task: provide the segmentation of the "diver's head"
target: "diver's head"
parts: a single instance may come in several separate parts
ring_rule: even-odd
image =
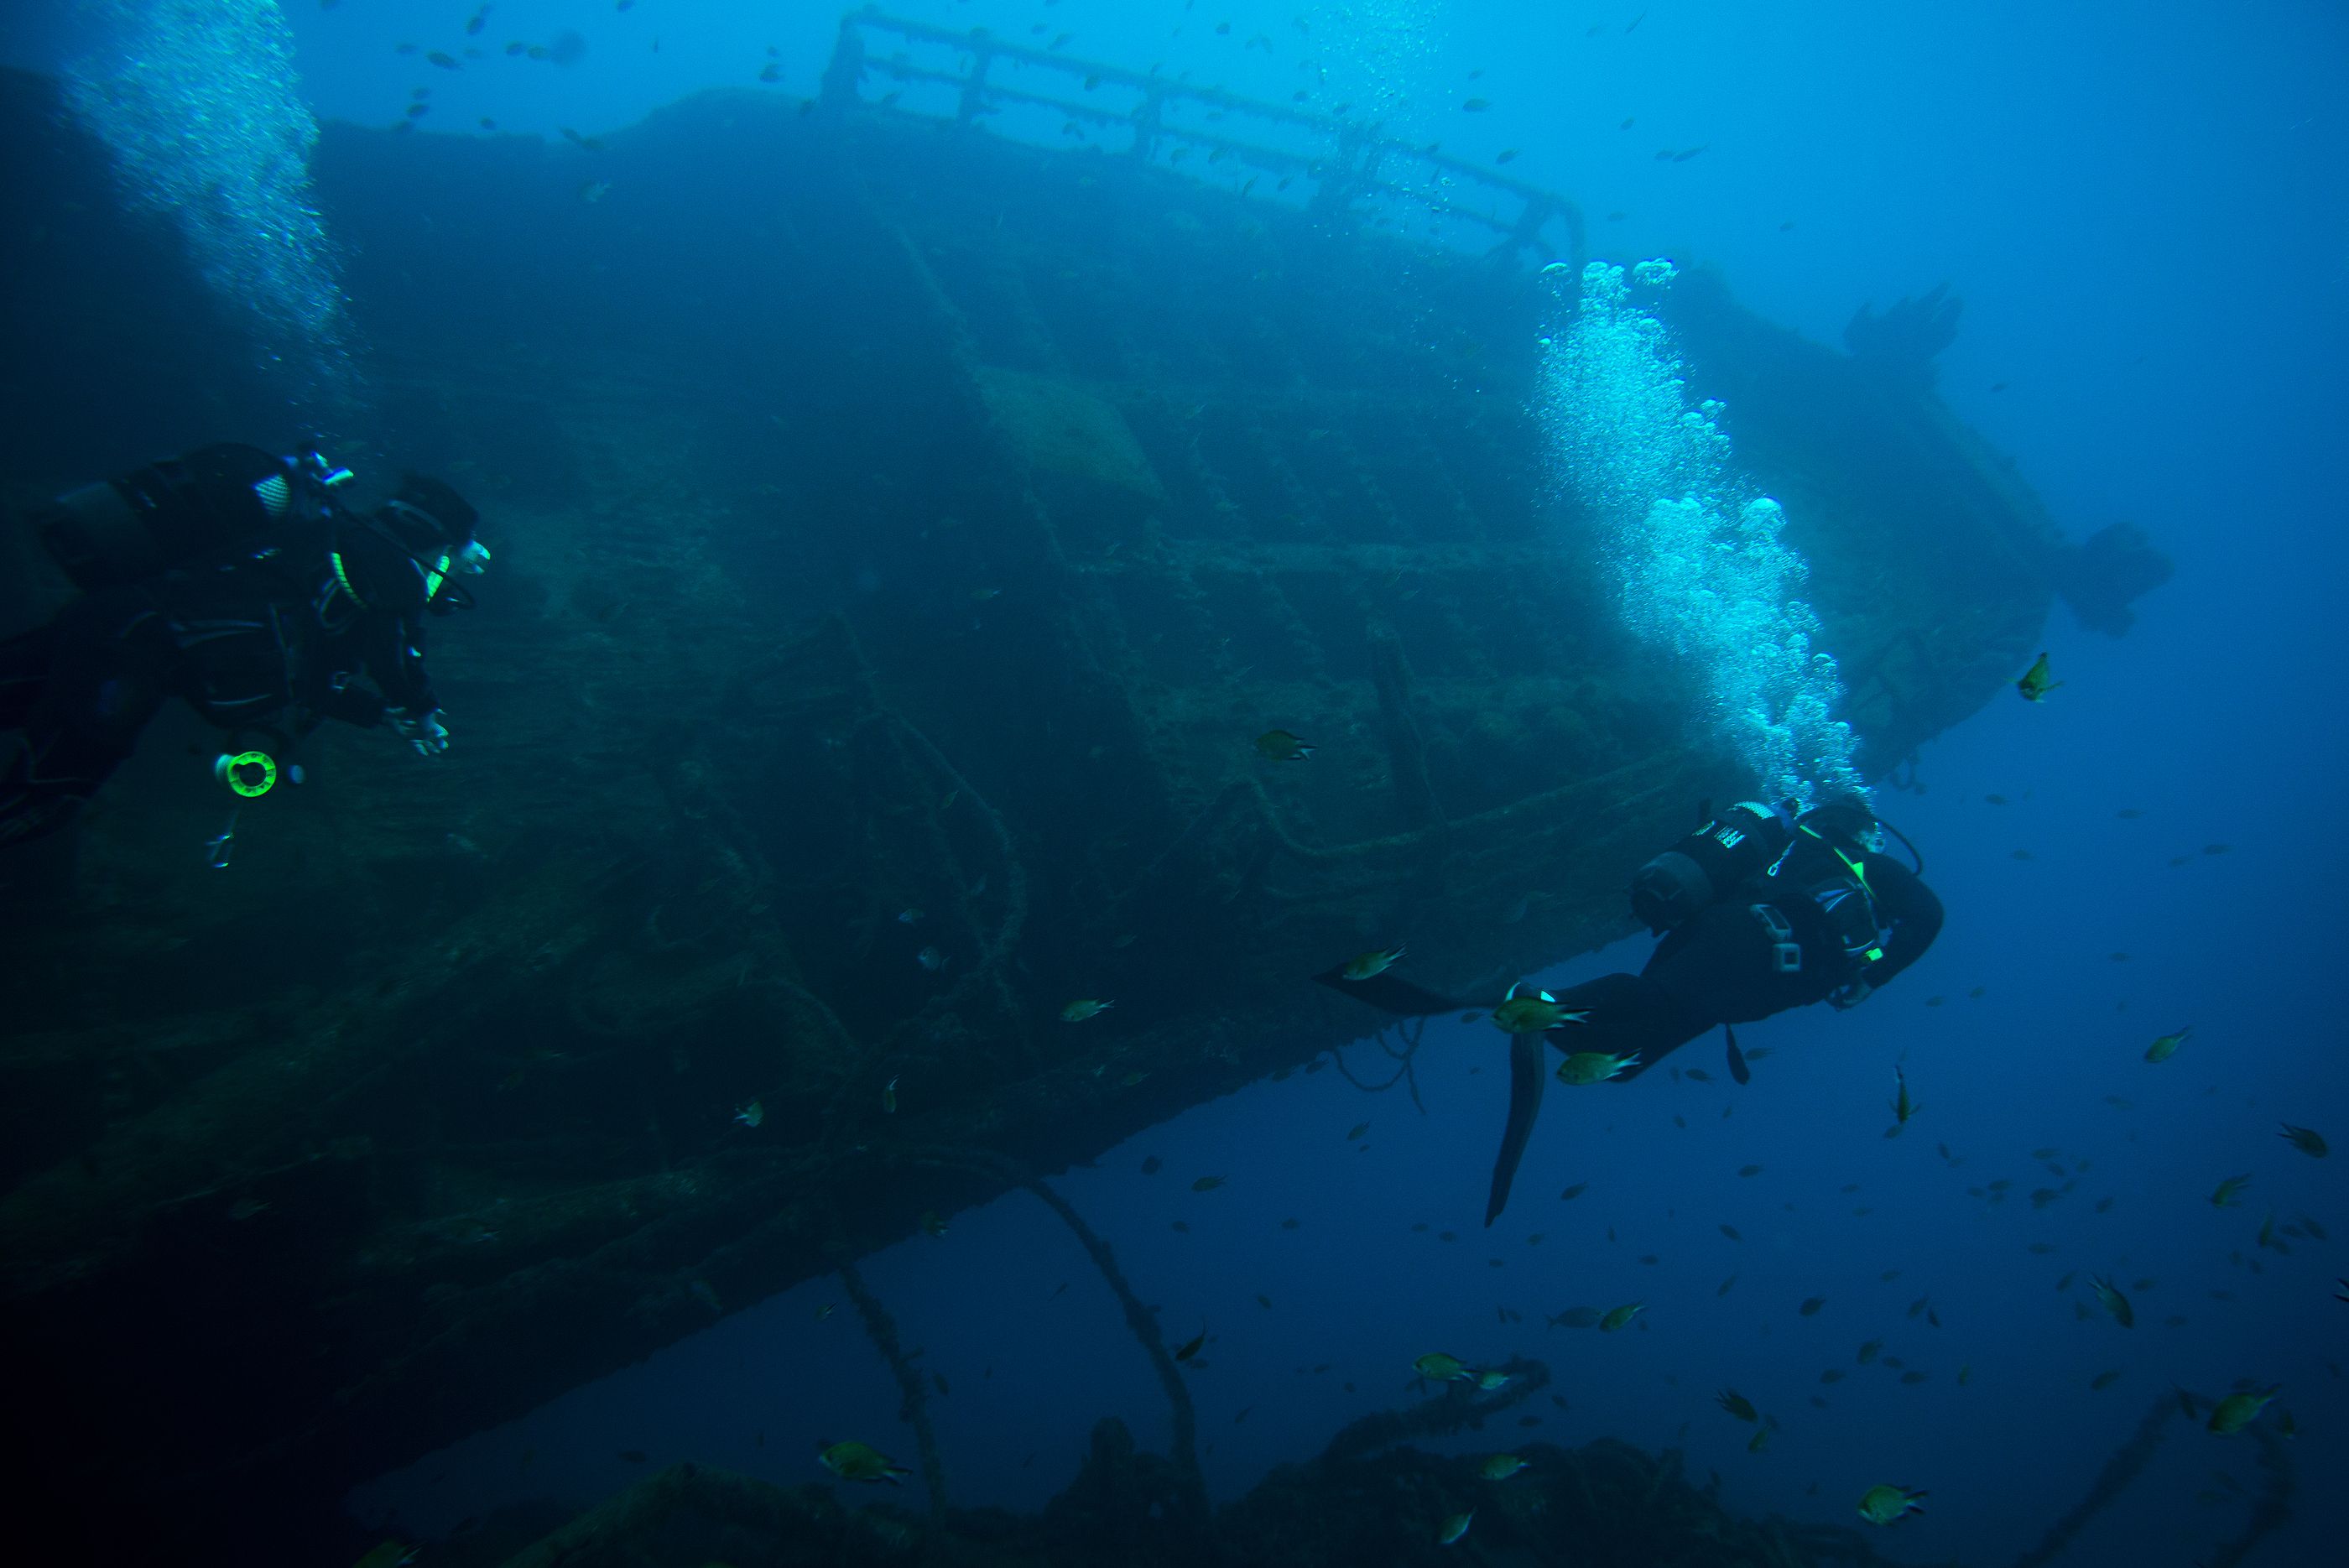
[[[376,522],[411,555],[420,557],[461,554],[473,540],[479,516],[477,510],[445,482],[412,472],[405,473],[396,493],[375,514]]]
[[[1864,795],[1852,792],[1827,794],[1799,817],[1799,825],[1825,837],[1845,839],[1871,853],[1881,853],[1885,844],[1884,829]]]

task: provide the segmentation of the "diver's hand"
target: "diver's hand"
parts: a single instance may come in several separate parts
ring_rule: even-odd
[[[436,708],[419,714],[396,709],[389,715],[390,723],[397,732],[409,742],[419,755],[432,756],[445,753],[449,743],[449,731],[441,721],[441,711]]]
[[[1848,1010],[1858,1005],[1871,996],[1875,987],[1864,979],[1855,979],[1829,994],[1826,999],[1832,1006],[1838,1010]]]

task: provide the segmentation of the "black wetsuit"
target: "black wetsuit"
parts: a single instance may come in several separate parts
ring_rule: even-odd
[[[1803,835],[1772,874],[1757,876],[1668,932],[1640,972],[1608,974],[1569,988],[1555,999],[1566,1008],[1588,1012],[1585,1021],[1547,1033],[1511,1036],[1509,1113],[1488,1197],[1487,1226],[1503,1211],[1551,1069],[1543,1041],[1568,1052],[1599,1052],[1640,1059],[1617,1075],[1629,1079],[1714,1027],[1755,1022],[1788,1009],[1830,1000],[1848,1007],[1916,961],[1938,936],[1944,917],[1940,900],[1910,867],[1846,839]],[[1317,979],[1386,1012],[1409,1016],[1458,1011],[1466,1005],[1387,973],[1352,983],[1333,969]],[[1848,899],[1852,866],[1868,889],[1880,945],[1841,928],[1826,905],[1839,893]],[[1873,961],[1853,955],[1846,944],[1881,949]],[[1745,1070],[1731,1037],[1731,1068],[1742,1079]],[[1789,968],[1781,947],[1791,943],[1800,956]]]
[[[1827,1000],[1860,978],[1870,990],[1879,988],[1922,955],[1940,930],[1944,913],[1939,899],[1909,866],[1877,853],[1857,857],[1885,934],[1880,959],[1864,965],[1846,954],[1835,924],[1806,889],[1813,879],[1840,870],[1821,846],[1800,845],[1775,877],[1757,877],[1667,933],[1640,973],[1611,973],[1570,988],[1557,998],[1568,1008],[1590,1010],[1585,1023],[1552,1033],[1552,1042],[1568,1050],[1640,1055],[1640,1063],[1620,1075],[1630,1077],[1714,1027],[1760,1021],[1780,1012]],[[1773,960],[1779,940],[1754,909],[1764,904],[1783,916],[1801,953],[1800,968],[1782,973]]]
[[[21,741],[0,753],[0,849],[61,828],[133,749],[140,732],[168,697],[176,695],[223,729],[272,723],[298,735],[329,718],[365,726],[378,724],[392,709],[420,715],[437,706],[423,664],[424,570],[395,542],[365,520],[337,513],[309,529],[305,538],[226,556],[85,595],[37,629],[0,642],[0,730],[23,731]],[[375,690],[352,684],[362,674]]]

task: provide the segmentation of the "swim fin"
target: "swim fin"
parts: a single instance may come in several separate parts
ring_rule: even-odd
[[[1342,965],[1312,976],[1316,981],[1396,1017],[1422,1017],[1469,1011],[1472,1004],[1436,993],[1391,973],[1378,974],[1358,981],[1345,980]]]
[[[1529,1033],[1510,1036],[1510,1091],[1507,1121],[1493,1173],[1485,1225],[1489,1229],[1506,1207],[1516,1175],[1535,1124],[1547,1076],[1544,1034]]]

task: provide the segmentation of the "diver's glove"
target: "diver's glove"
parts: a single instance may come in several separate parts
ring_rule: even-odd
[[[1830,993],[1826,1000],[1837,1010],[1848,1010],[1860,1004],[1871,995],[1876,988],[1864,978],[1856,978]]]
[[[449,731],[441,721],[441,711],[436,708],[419,714],[406,710],[393,710],[388,716],[391,726],[421,755],[438,755],[445,753],[449,743]]]

